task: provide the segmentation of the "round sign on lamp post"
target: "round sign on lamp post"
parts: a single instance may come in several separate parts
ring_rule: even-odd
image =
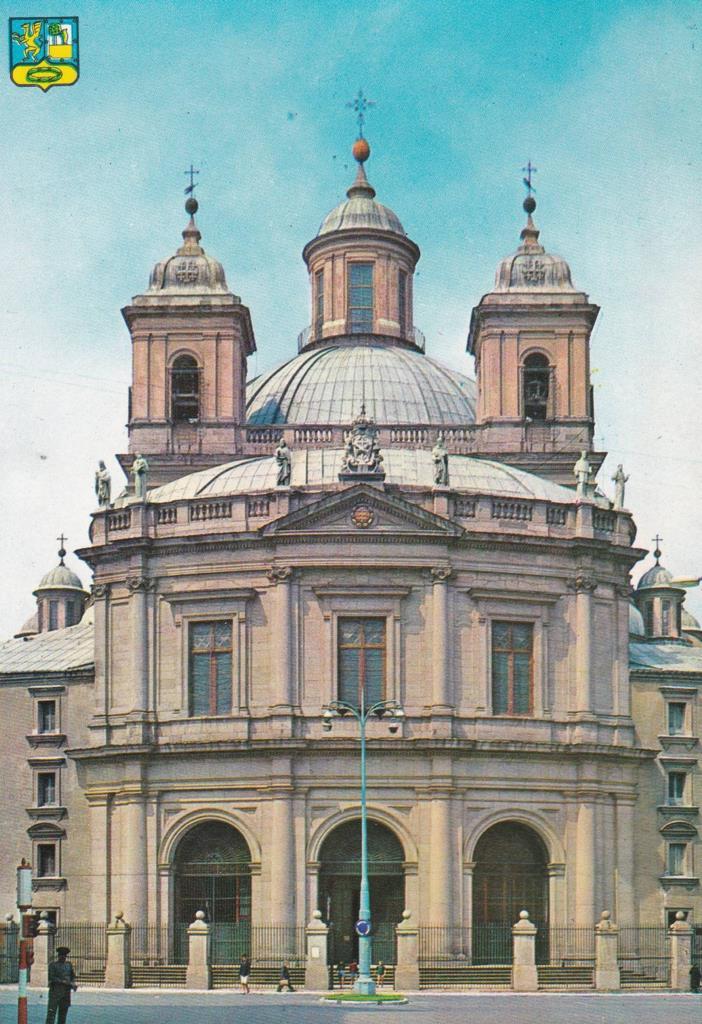
[[[365,920],[358,920],[355,925],[355,931],[359,937],[365,937],[369,935],[371,930],[371,925],[369,921]]]

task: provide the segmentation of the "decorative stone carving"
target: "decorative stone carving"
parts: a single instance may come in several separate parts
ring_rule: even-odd
[[[616,594],[620,597],[628,599],[632,596],[632,589],[630,584],[616,584],[614,588]]]
[[[135,576],[127,578],[126,583],[127,587],[132,593],[139,592],[153,592],[156,588],[156,581],[145,576]]]
[[[433,583],[434,582],[445,582],[451,577],[453,569],[449,566],[441,567],[434,567],[430,570]]]
[[[91,595],[95,600],[104,598],[108,595],[110,589],[109,584],[93,584],[91,587]]]
[[[290,485],[291,475],[291,451],[284,438],[282,438],[275,452],[275,456],[278,467],[277,486],[286,487]]]
[[[351,521],[358,529],[367,529],[372,525],[375,519],[375,512],[369,505],[363,504],[356,505],[351,514]]]
[[[615,484],[615,491],[614,508],[619,509],[624,508],[625,496],[625,489],[629,476],[624,473],[622,464],[619,464],[615,474],[611,479]]]
[[[575,464],[573,470],[576,480],[576,493],[579,498],[588,498],[591,494],[590,480],[592,471],[592,467],[589,461],[587,451],[582,450],[579,458]]]
[[[146,496],[146,485],[149,466],[145,457],[139,453],[136,456],[132,464],[131,473],[134,479],[134,492],[136,497],[144,499]]]
[[[385,475],[382,465],[383,459],[378,442],[379,432],[373,421],[368,418],[365,413],[365,405],[363,405],[359,416],[354,420],[350,430],[345,433],[345,447],[339,480],[370,479],[384,479]]]
[[[293,569],[289,566],[273,566],[268,570],[267,575],[269,580],[273,584],[290,581],[293,574]]]
[[[434,465],[434,483],[438,486],[449,486],[449,459],[442,431],[438,436],[434,447],[432,451],[432,457]]]
[[[95,491],[98,501],[99,508],[104,508],[109,507],[111,500],[111,476],[103,460],[99,460],[99,467],[95,474]]]
[[[576,592],[593,592],[597,589],[598,583],[595,578],[584,573],[579,573],[567,582],[568,588]]]

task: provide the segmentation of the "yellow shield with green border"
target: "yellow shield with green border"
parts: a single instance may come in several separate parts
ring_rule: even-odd
[[[22,87],[39,87],[43,92],[54,86],[66,86],[75,84],[79,76],[79,37],[77,17],[50,17],[29,16],[25,17],[13,17],[9,18],[10,52],[10,76],[15,85]]]

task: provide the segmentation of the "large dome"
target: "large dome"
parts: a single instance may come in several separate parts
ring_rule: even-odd
[[[469,424],[475,421],[476,382],[417,351],[399,346],[370,342],[339,344],[305,352],[274,370],[251,381],[247,388],[247,421],[249,425],[282,424],[329,425],[350,423],[364,403],[368,416],[380,425],[401,424]]]

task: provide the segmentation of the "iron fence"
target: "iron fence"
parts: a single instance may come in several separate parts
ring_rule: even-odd
[[[18,960],[19,950],[19,926],[14,922],[0,923],[0,984],[15,984],[18,980],[19,964]]]
[[[60,922],[53,937],[53,947],[65,946],[70,949],[70,960],[74,967],[78,980],[82,985],[99,984],[103,983],[106,960],[106,929],[104,923],[84,922]]]
[[[306,959],[306,926],[272,925],[251,926],[248,921],[229,924],[212,924],[211,956],[213,965],[237,964],[242,956],[248,956],[255,967],[280,967],[285,960],[292,966],[302,966]]]
[[[188,937],[186,924],[176,924],[171,928],[167,925],[136,925],[132,927],[130,945],[130,962],[132,967],[153,967],[163,965],[188,965]]]
[[[593,927],[565,926],[555,926],[550,928],[543,934],[548,938],[541,950],[541,956],[537,956],[537,963],[550,966],[565,968],[594,968],[595,956],[595,933]]]
[[[670,936],[666,927],[660,926],[624,926],[620,928],[619,935],[618,959],[620,970],[622,987],[656,986],[664,987],[670,983]]]

